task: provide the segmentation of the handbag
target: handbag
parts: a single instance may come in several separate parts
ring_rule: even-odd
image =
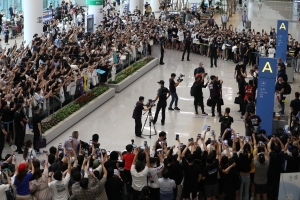
[[[41,139],[35,141],[36,150],[37,149],[45,148],[46,146],[46,139],[45,138],[41,138]]]
[[[212,101],[209,97],[209,99],[207,99],[207,106],[210,107],[212,106]]]
[[[224,102],[222,97],[220,99],[219,97],[219,101],[218,99],[220,105],[224,105]]]
[[[240,97],[235,97],[234,103],[237,104],[241,104],[242,102],[242,98]]]

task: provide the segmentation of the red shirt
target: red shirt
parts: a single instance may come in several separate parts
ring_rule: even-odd
[[[127,153],[123,155],[123,160],[125,164],[124,165],[124,169],[130,171],[131,167],[132,164],[135,156],[135,154],[131,153]]]

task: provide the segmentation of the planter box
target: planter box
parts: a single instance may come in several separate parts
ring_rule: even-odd
[[[93,100],[71,115],[62,121],[57,124],[57,125],[46,131],[42,136],[46,138],[47,144],[54,140],[57,137],[70,128],[75,124],[88,115],[100,106],[113,97],[114,97],[115,93],[115,88],[111,88]],[[30,131],[31,132],[26,135],[25,142],[26,140],[27,139],[32,139],[34,134]]]
[[[111,88],[114,88],[117,93],[121,92],[123,90],[127,87],[132,83],[149,71],[153,68],[158,65],[159,59],[155,58],[154,59],[131,75],[124,79],[124,80],[117,84],[108,84],[107,82],[107,86]]]

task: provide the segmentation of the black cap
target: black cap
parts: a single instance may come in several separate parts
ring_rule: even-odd
[[[216,78],[216,76],[215,75],[211,75],[210,78],[212,80]]]
[[[176,75],[177,74],[173,73],[172,72],[171,77],[175,77]]]
[[[156,82],[163,85],[164,85],[164,81],[162,80],[158,81],[160,82]]]

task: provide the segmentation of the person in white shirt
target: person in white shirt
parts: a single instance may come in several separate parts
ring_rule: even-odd
[[[149,197],[153,199],[159,199],[160,189],[159,191],[158,180],[158,176],[157,174],[161,172],[164,168],[163,157],[163,153],[160,152],[158,155],[160,160],[160,166],[155,168],[157,159],[155,158],[150,157],[150,166],[151,166],[148,170],[148,185],[150,188],[150,195]]]
[[[227,24],[228,18],[226,14],[224,13],[221,18],[222,22],[222,30],[226,29],[224,30],[226,30],[227,28]]]
[[[263,4],[261,0],[259,0],[258,4],[258,8],[257,12],[260,13],[261,11],[262,6]]]
[[[138,155],[141,150],[139,149],[141,148],[136,148],[134,151],[135,156],[131,168],[130,173],[131,171],[132,181],[133,195],[133,199],[140,199],[142,188],[147,185],[147,180],[148,170],[150,166],[150,155],[149,148],[147,147],[145,147],[144,154],[145,152],[146,160],[146,167],[144,162],[140,161],[137,160]]]
[[[268,50],[268,57],[270,58],[274,58],[276,51],[274,47],[273,46],[272,44],[271,46]]]
[[[173,191],[176,187],[176,185],[175,181],[169,178],[169,173],[168,169],[164,169],[162,173],[162,178],[159,178],[158,181],[158,185],[160,189],[160,199],[174,199],[174,196]]]
[[[25,160],[29,159],[27,160],[32,159],[34,162],[36,159],[36,153],[34,149],[32,149],[33,144],[31,140],[27,140],[29,141],[26,141],[26,145],[23,153],[23,159]]]
[[[8,192],[10,185],[11,187],[11,182],[10,178],[8,174],[8,171],[4,170],[6,171],[3,173],[0,165],[0,177],[1,179],[5,177],[2,176],[5,176],[8,183],[9,184],[0,184],[0,200],[7,200],[6,193],[7,190]]]
[[[53,197],[52,195],[52,200],[68,200],[69,196],[68,185],[70,179],[71,167],[71,159],[70,161],[71,156],[69,154],[67,158],[68,163],[68,167],[66,176],[63,179],[63,175],[61,171],[59,170],[54,173],[54,176],[52,171],[49,174],[48,181],[48,185],[49,187],[52,191]],[[55,180],[53,182],[52,179],[52,175]]]
[[[78,27],[79,26],[80,26],[82,22],[83,18],[82,14],[80,12],[77,16]]]

